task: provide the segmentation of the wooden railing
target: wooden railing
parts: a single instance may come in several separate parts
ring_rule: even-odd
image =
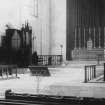
[[[60,65],[62,62],[62,55],[38,55],[38,64],[41,65]]]
[[[88,65],[90,66],[85,66],[85,81],[84,82],[86,83],[91,80],[95,78],[96,78],[96,65]]]

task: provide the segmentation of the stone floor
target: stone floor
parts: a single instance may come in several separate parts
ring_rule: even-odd
[[[84,83],[84,67],[82,66],[77,67],[78,65],[77,66],[73,66],[73,63],[71,68],[70,65],[68,67],[66,66],[61,67],[49,68],[51,75],[50,77],[39,77],[31,76],[31,74],[29,72],[24,74],[19,74],[18,77],[20,78],[14,79],[4,80],[0,80],[0,98],[4,98],[4,96],[5,90],[10,89],[14,92],[21,93],[39,94],[59,95],[68,96],[88,97],[92,97],[105,98],[105,83]]]

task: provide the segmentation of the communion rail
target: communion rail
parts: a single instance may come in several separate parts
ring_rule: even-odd
[[[41,65],[60,65],[62,62],[62,55],[38,55],[38,64]]]

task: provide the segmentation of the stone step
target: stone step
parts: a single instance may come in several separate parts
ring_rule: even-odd
[[[83,69],[76,69],[72,68],[74,69],[66,68],[61,69],[63,68],[61,68],[57,69],[59,68],[54,68],[54,71],[53,69],[49,69],[49,71],[51,75],[51,77],[53,77],[62,79],[66,80],[64,79],[69,80],[72,78],[73,80],[78,78],[83,80],[81,81],[84,81],[84,73]],[[75,77],[76,77],[76,78],[75,79]]]
[[[100,83],[105,81],[103,81],[104,75],[100,75],[100,76],[96,78],[89,81],[91,84],[91,82],[96,83],[94,82]]]
[[[62,82],[62,83],[57,84],[57,83],[50,85],[49,89],[50,93],[50,94],[64,96],[69,96],[84,97],[90,97],[94,98],[92,97],[97,98],[105,98],[105,92],[104,94],[105,88],[105,84],[94,84],[90,83],[89,85],[89,83],[87,84],[83,83],[79,84],[75,83],[71,84],[67,83],[66,84]]]

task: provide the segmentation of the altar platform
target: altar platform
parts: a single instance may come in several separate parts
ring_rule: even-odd
[[[85,48],[80,48],[82,49],[76,49],[72,50],[72,60],[86,60],[84,61],[88,60],[90,61],[93,60],[97,60],[95,61],[99,60],[103,61],[104,59],[104,48],[93,48],[89,49]]]
[[[87,82],[89,83],[84,83],[84,65],[81,65],[78,67],[75,62],[71,62],[73,63],[66,65],[62,67],[63,66],[52,68],[53,67],[49,68],[48,67],[50,74],[51,72],[51,76],[47,77],[42,77],[42,76],[38,78],[37,76],[32,76],[30,72],[28,72],[24,74],[19,74],[19,79],[9,80],[4,81],[0,81],[0,98],[4,98],[4,94],[7,89],[11,89],[12,91],[16,93],[35,94],[55,95],[66,96],[86,97],[103,98],[105,98],[105,83],[93,83]],[[37,90],[38,80],[39,82],[39,91],[37,91]],[[83,63],[81,62],[80,62],[81,64]],[[99,69],[98,69],[99,71],[101,70]],[[86,61],[85,63],[87,64]]]

